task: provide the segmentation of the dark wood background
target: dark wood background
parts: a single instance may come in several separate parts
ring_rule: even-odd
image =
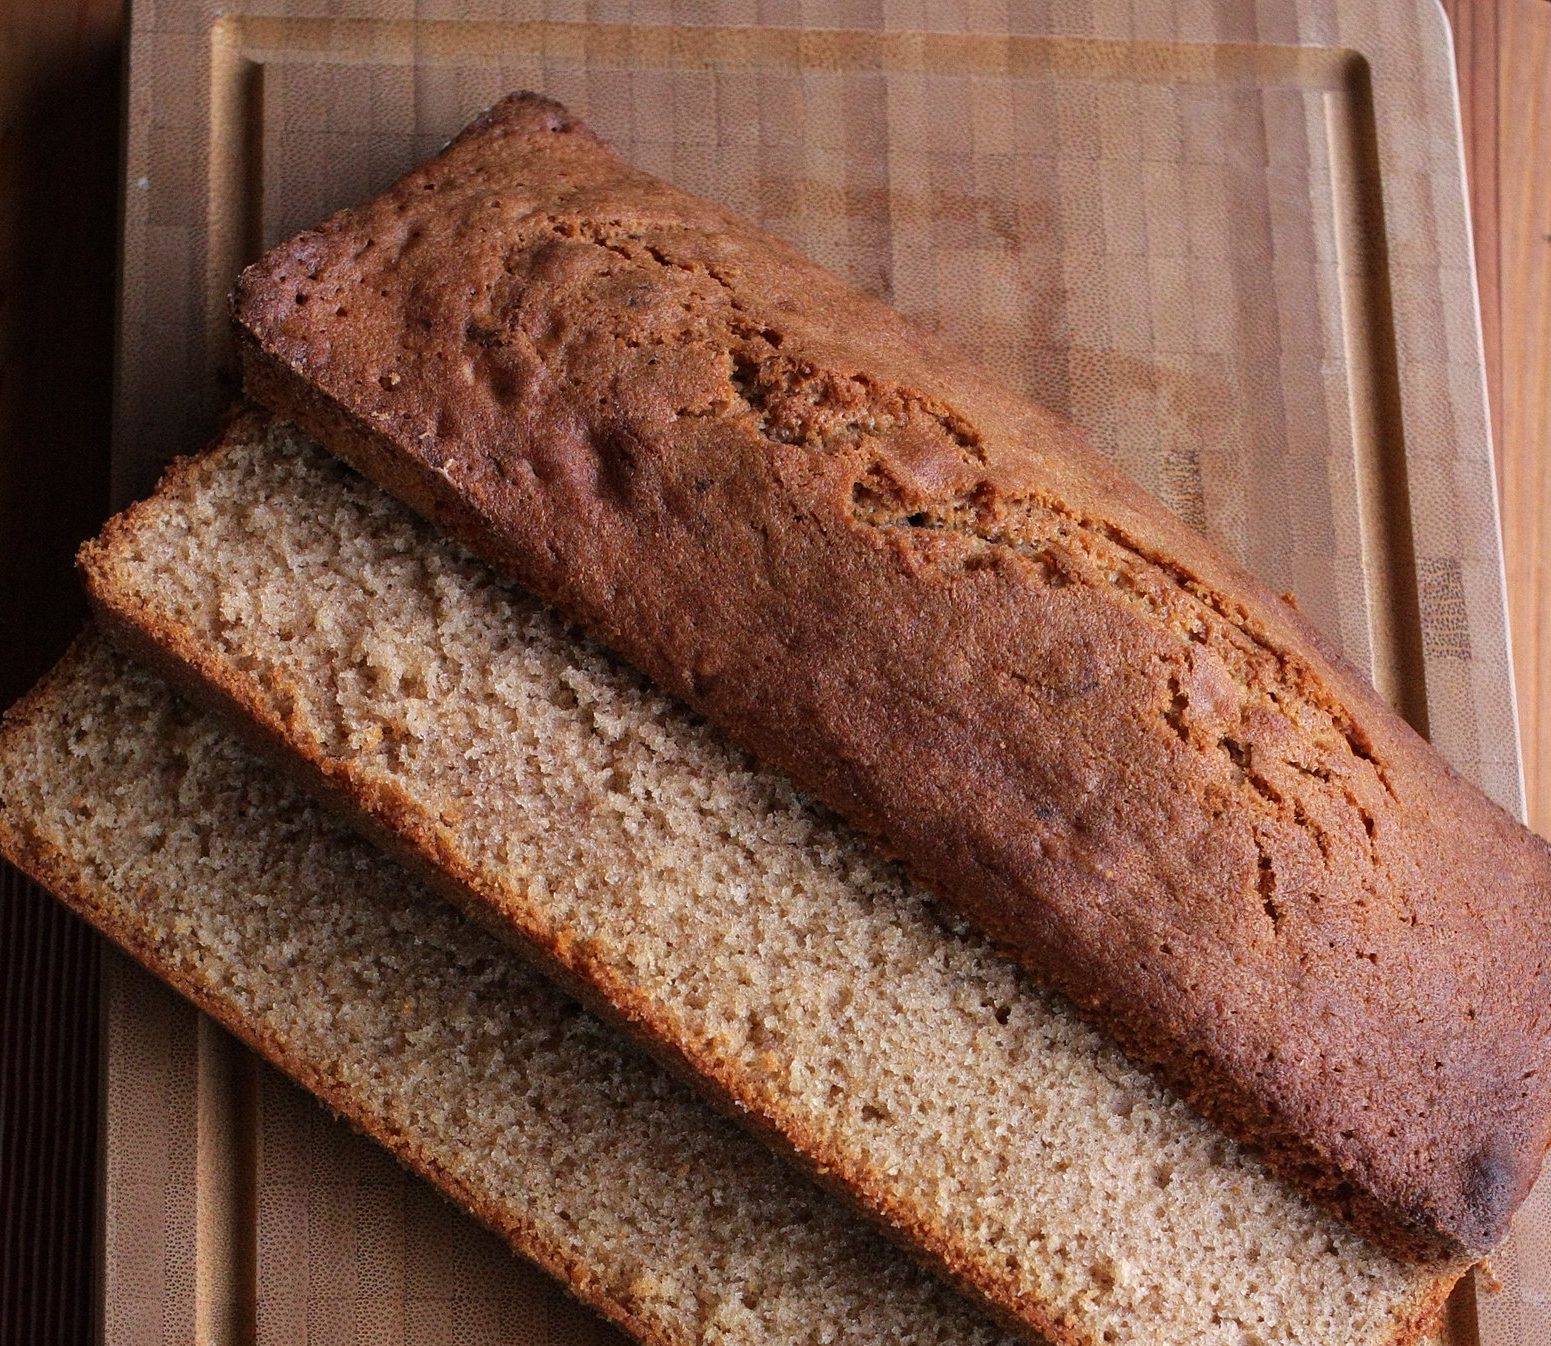
[[[125,0],[0,0],[0,707],[10,703],[57,656],[85,613],[70,567],[74,548],[107,513]],[[1531,822],[1551,833],[1551,380],[1551,0],[1444,0],[1456,37]],[[9,871],[0,874],[0,1343],[87,1342],[93,1333],[97,1098],[97,943],[84,927]]]
[[[0,0],[0,704],[8,704],[56,657],[85,612],[71,572],[73,545],[90,533],[106,511],[112,372],[124,17],[124,0]],[[0,1344],[86,1343],[93,1334],[97,1103],[97,936],[8,869],[0,882]]]

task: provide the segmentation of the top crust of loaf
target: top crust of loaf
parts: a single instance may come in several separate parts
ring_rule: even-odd
[[[1538,1172],[1550,1124],[1551,852],[1446,766],[1294,612],[1088,449],[1074,430],[997,386],[910,323],[741,219],[630,168],[553,102],[517,94],[377,199],[280,245],[242,276],[233,300],[252,390],[858,824],[1227,1130],[1399,1252],[1480,1251],[1495,1243]]]

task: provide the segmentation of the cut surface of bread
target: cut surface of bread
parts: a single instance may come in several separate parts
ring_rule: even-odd
[[[1003,1346],[1010,1337],[617,1037],[513,955],[253,759],[207,713],[194,709],[97,637],[88,635],[0,728],[0,850],[149,967],[545,1267],[606,1316],[652,1343],[910,1343],[916,1346]]]
[[[437,156],[374,199],[280,245],[242,276],[234,298],[249,390],[527,587],[902,858],[923,882],[1216,1121],[1310,1190],[1399,1249],[1488,1249],[1538,1174],[1551,1129],[1551,849],[1458,776],[1293,609],[1091,451],[1074,429],[998,385],[915,325],[725,209],[632,168],[556,103],[527,94],[502,100]]]
[[[830,814],[729,745],[704,723],[289,428],[247,416],[210,451],[173,467],[154,496],[118,518],[81,556],[96,607],[115,636],[236,717],[232,720],[477,918],[496,929],[931,1258],[948,1275],[1003,1313],[1057,1340],[1234,1346],[1410,1340],[1463,1268],[1457,1258],[1410,1264],[1370,1244],[1266,1171],[967,928],[942,922],[939,908]]]

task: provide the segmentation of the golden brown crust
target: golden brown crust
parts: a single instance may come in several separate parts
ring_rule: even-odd
[[[497,105],[444,152],[377,199],[281,246],[242,276],[234,301],[251,391],[546,599],[908,861],[917,874],[1227,1130],[1395,1250],[1413,1254],[1491,1246],[1537,1173],[1551,1127],[1551,852],[1449,769],[1297,615],[1089,451],[1072,430],[996,387],[898,316],[726,212],[628,168],[552,103],[520,95]]]

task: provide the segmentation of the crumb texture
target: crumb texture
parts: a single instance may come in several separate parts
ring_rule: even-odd
[[[621,1309],[663,1343],[875,1343],[879,1346],[1007,1346],[1011,1339],[621,1041],[479,930],[254,762],[206,716],[175,700],[161,684],[97,641],[77,647],[44,700],[7,725],[0,741],[0,834],[46,849],[102,925],[278,1050],[281,1063],[326,1084],[354,1123],[382,1136],[405,1135],[426,1162],[450,1176],[518,1246],[571,1267],[572,1286]]]
[[[876,300],[857,293],[750,224],[630,168],[553,105],[516,97],[381,197],[279,247],[242,278],[236,301],[256,393],[498,565],[907,862],[914,874],[1234,1135],[1398,1249],[1487,1248],[1537,1174],[1551,1124],[1551,851],[1447,768],[1300,617],[1088,450],[1072,429],[1012,396]]]
[[[99,598],[140,613],[214,662],[206,674],[242,691],[304,751],[346,773],[365,797],[391,798],[441,862],[462,873],[501,920],[551,949],[570,970],[644,1011],[657,1032],[875,1209],[901,1213],[910,1231],[1012,1313],[1043,1316],[1080,1343],[1181,1341],[1206,1346],[1384,1342],[1460,1265],[1443,1259],[1410,1266],[1376,1249],[1276,1179],[957,920],[778,772],[757,766],[704,722],[283,425],[265,436],[241,434],[175,473],[89,560]]]

